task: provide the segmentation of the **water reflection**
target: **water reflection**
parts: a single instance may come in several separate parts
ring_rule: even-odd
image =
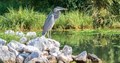
[[[95,54],[103,60],[103,63],[120,63],[120,34],[112,34],[108,33],[110,34],[95,33],[90,33],[75,31],[68,31],[64,32],[53,32],[52,34],[53,36],[51,37],[60,42],[61,42],[62,45],[66,45],[65,44],[72,46],[74,54],[78,54],[83,51],[85,50],[89,52],[89,53],[93,53]],[[62,46],[61,47],[62,49]]]

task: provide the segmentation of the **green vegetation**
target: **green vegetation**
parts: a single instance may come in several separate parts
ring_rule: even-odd
[[[28,31],[30,30],[35,31],[39,31],[41,30],[47,15],[54,7],[59,6],[68,8],[68,11],[62,12],[62,14],[60,18],[56,23],[53,29],[56,30],[78,29],[95,29],[116,29],[120,28],[120,18],[119,20],[120,14],[120,10],[119,12],[120,5],[120,1],[118,0],[100,0],[102,1],[94,0],[65,0],[67,1],[61,0],[55,0],[57,1],[47,0],[42,1],[40,0],[29,0],[29,2],[26,0],[3,0],[1,1],[0,2],[0,30],[4,30],[11,29],[15,30]]]
[[[18,10],[16,10],[12,8],[8,8],[8,11],[10,12],[3,14],[5,15],[1,15],[0,18],[0,29],[3,30],[11,29],[15,30],[28,31],[28,30],[39,31],[41,30],[47,15],[44,13],[40,13],[36,11],[32,10],[34,9],[25,8],[25,9],[21,7],[20,6]],[[77,10],[76,11],[66,12],[62,14],[56,23],[53,28],[55,30],[60,30],[75,29],[93,29],[94,27],[94,23],[95,23],[93,18],[89,14],[85,14]],[[108,27],[107,26],[103,28],[112,28],[112,27],[115,28],[119,27],[120,23],[115,21],[115,22],[112,23],[114,24],[109,23],[109,21],[105,21],[106,26],[108,22],[108,25],[112,25]],[[95,26],[99,27],[97,28],[102,28],[101,26],[103,23],[101,24],[95,24]],[[111,23],[114,20],[110,20]]]
[[[9,8],[9,13],[6,13],[2,16],[0,16],[1,22],[0,20],[1,29],[6,29],[4,30],[8,29],[19,30],[23,31],[21,30],[25,30],[28,29],[26,30],[35,29],[42,29],[39,27],[42,27],[43,22],[39,22],[42,21],[46,20],[45,19],[45,15],[41,13],[35,12],[34,13],[33,9],[23,9],[21,6],[18,11],[13,9],[14,8]]]
[[[104,61],[103,63],[119,63],[120,61],[120,17],[120,0],[53,0],[28,0],[0,0],[0,38],[7,40],[7,42],[10,42],[11,40],[15,40],[19,41],[20,37],[19,37],[15,35],[7,35],[3,33],[3,31],[11,29],[15,31],[22,31],[26,32],[29,31],[33,31],[37,32],[37,36],[41,36],[41,31],[46,18],[49,13],[54,7],[59,6],[64,7],[68,9],[67,11],[63,11],[60,17],[56,22],[52,30],[52,38],[53,38],[61,43],[61,47],[62,49],[63,45],[68,45],[72,46],[74,53],[75,54],[84,50],[85,50],[91,53],[94,53]],[[65,32],[60,32],[63,31]]]
[[[103,59],[101,60],[105,62],[103,63],[110,63],[111,61],[115,63],[118,63],[120,61],[119,58],[120,58],[119,55],[120,57],[119,51],[120,53],[120,31],[118,30],[90,30],[78,31],[74,31],[70,30],[72,31],[67,31],[63,32],[59,31],[53,31],[52,34],[52,38],[53,38],[58,41],[60,42],[61,46],[62,49],[64,45],[68,45],[72,47],[73,48],[73,52],[75,52],[72,54],[78,54],[83,51],[86,50],[87,52],[96,54],[100,59]],[[1,31],[0,36],[1,38],[7,40],[7,42],[10,42],[11,40],[15,40],[19,41],[20,37],[19,37],[15,35],[6,35],[2,32]],[[38,34],[41,34],[41,32],[37,32],[37,35],[40,36],[42,36]],[[109,60],[110,59],[112,60]]]
[[[45,14],[41,13],[39,13],[32,10],[34,9],[24,9],[20,7],[19,10],[14,10],[13,8],[9,8],[9,13],[5,13],[5,15],[1,16],[0,17],[1,21],[0,19],[0,26],[1,24],[0,28],[5,30],[9,29],[18,30],[24,30],[22,31],[27,30],[41,30],[42,27],[46,18],[45,16],[46,16]],[[56,29],[79,29],[79,28],[83,23],[84,25],[85,26],[92,26],[92,18],[90,16],[86,15],[85,15],[82,13],[78,14],[80,13],[77,11],[73,11],[75,12],[66,12],[66,15],[62,14],[60,18],[56,23],[54,27]]]
[[[73,30],[69,31],[71,30],[62,32],[60,31],[54,31],[52,32],[53,38],[54,38],[60,42],[61,42],[61,44],[65,45],[66,44],[70,44],[68,45],[75,46],[73,45],[79,46],[78,43],[79,42],[82,44],[89,43],[89,41],[88,42],[84,40],[92,40],[94,38],[92,36],[96,35],[94,36],[96,36],[100,34],[101,36],[104,35],[109,36],[109,38],[115,36],[113,35],[118,35],[119,36],[120,32],[120,30],[115,30],[117,29],[113,30],[108,30],[102,29],[104,30],[90,30],[76,31]],[[5,34],[2,32],[0,32],[0,38],[7,40],[7,42],[10,42],[11,40],[15,40],[19,41],[20,37],[15,35]],[[37,32],[37,36],[41,37],[39,36],[41,36],[41,32]],[[67,42],[66,38],[69,38]],[[62,36],[62,40],[60,40],[61,38]],[[74,42],[75,37],[76,39]],[[120,38],[120,37],[118,37],[116,38]],[[72,40],[69,40],[70,39]]]
[[[8,44],[11,40],[14,40],[19,41],[20,37],[16,36],[17,35],[12,35],[1,33],[0,34],[0,38],[1,38],[7,41]]]

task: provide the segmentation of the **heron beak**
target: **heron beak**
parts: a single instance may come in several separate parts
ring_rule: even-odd
[[[63,8],[60,10],[69,10],[67,8]]]
[[[69,10],[66,8],[61,8],[61,10]]]
[[[64,10],[69,10],[66,8],[64,8]]]

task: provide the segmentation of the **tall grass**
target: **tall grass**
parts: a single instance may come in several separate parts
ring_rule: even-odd
[[[43,22],[45,19],[45,14],[40,13],[36,12],[32,9],[27,9],[29,8],[24,9],[21,7],[17,10],[16,10],[12,8],[8,8],[9,12],[4,14],[3,16],[0,16],[0,21],[1,19],[0,24],[2,29],[7,29],[22,30],[26,30],[37,29],[41,29]]]
[[[1,33],[0,34],[0,38],[1,38],[7,41],[8,44],[11,40],[14,40],[19,41],[20,37],[16,36],[17,35],[12,35]]]
[[[6,30],[6,29],[21,30],[23,31],[28,30],[41,30],[47,15],[45,13],[41,13],[33,10],[34,9],[24,8],[21,7],[17,10],[16,10],[12,8],[8,8],[9,12],[4,14],[3,16],[0,16],[0,26],[1,24],[0,28]],[[70,12],[66,12],[65,16],[62,12],[62,14],[58,20],[57,21],[54,27],[54,29],[76,29],[80,28],[81,25],[85,26],[89,26],[92,25],[92,19],[89,15],[81,13],[82,12],[77,11],[74,11]]]
[[[63,13],[56,23],[55,26],[56,27],[59,29],[62,29],[60,28],[65,29],[80,29],[81,27],[81,25],[86,26],[92,26],[92,17],[86,14],[81,13],[83,12],[76,11],[72,11],[70,12],[66,12],[65,16]]]
[[[32,8],[25,8],[19,7],[19,9],[9,8],[8,9],[9,12],[4,14],[5,15],[1,15],[0,18],[0,29],[3,30],[11,29],[15,30],[26,31],[32,30],[37,31],[41,31],[44,23],[47,16],[45,13],[37,12],[39,11],[34,11],[34,9]],[[53,28],[54,30],[75,29],[91,29],[93,26],[93,20],[92,16],[91,16],[88,14],[78,11],[69,11],[71,12],[66,12],[64,13],[63,11],[60,17],[56,22]],[[117,26],[116,23],[117,22],[116,19],[110,18],[112,17],[107,16],[105,20],[105,24],[104,22],[103,24],[110,26],[112,26],[112,23],[110,23],[110,25],[109,24],[109,22],[111,22],[115,23],[113,24],[114,26],[115,29],[116,27],[116,25],[119,29],[120,26],[118,21],[118,25]],[[95,26],[97,26],[96,24]]]

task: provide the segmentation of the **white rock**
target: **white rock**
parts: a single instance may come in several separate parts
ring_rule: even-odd
[[[30,45],[24,47],[24,52],[30,53],[33,52],[39,52],[41,51],[37,48],[33,46],[28,46]]]
[[[0,48],[2,49],[0,50],[9,51],[7,46],[1,46]]]
[[[62,51],[62,54],[63,52],[65,56],[70,55],[72,55],[72,47],[71,47],[67,45],[65,45]]]
[[[11,48],[16,50],[17,51],[22,52],[24,47],[27,45],[25,45],[20,43],[14,40],[11,41],[11,42],[6,45],[11,49]]]
[[[5,45],[5,44],[7,41],[3,39],[0,38],[0,46]]]
[[[55,56],[51,55],[50,55],[46,58],[48,59],[50,63],[58,63],[57,58]]]
[[[36,32],[27,32],[26,36],[29,37],[36,37],[37,36]]]
[[[16,60],[16,58],[15,54],[9,51],[7,46],[3,46],[1,47],[0,48],[0,62],[7,63],[16,63],[15,58]]]
[[[43,58],[34,58],[29,61],[26,63],[51,63],[47,60],[49,59]]]
[[[87,53],[88,52],[84,51],[78,55],[75,59],[75,60],[80,61],[85,61],[83,62],[87,61]]]
[[[20,37],[24,37],[25,35],[23,32],[19,31],[18,32],[17,30],[16,35]]]
[[[48,42],[50,42],[56,47],[60,47],[60,43],[57,41],[53,39],[48,38]]]
[[[101,59],[96,56],[95,54],[91,54],[89,53],[87,57],[89,58],[87,59],[91,59],[92,62],[95,62],[102,63]]]
[[[28,57],[30,54],[31,53],[20,53],[19,55],[23,57],[24,59]]]
[[[48,51],[43,51],[42,54],[42,56],[47,57],[49,55]]]
[[[22,37],[19,41],[22,43],[26,43],[27,41],[27,37]]]
[[[29,63],[45,63],[37,58],[34,58],[26,62]],[[24,63],[26,63],[25,61]]]
[[[24,63],[28,63],[31,59],[36,58],[37,58],[41,55],[40,54],[39,52],[33,52],[25,59]]]
[[[47,40],[41,37],[36,37],[38,38],[33,39],[28,42],[28,46],[29,45],[36,47],[41,51],[43,51],[47,49],[47,47],[44,42]]]
[[[18,46],[18,42],[14,40],[12,40],[6,45],[13,48],[14,49],[16,49]]]
[[[51,48],[49,53],[51,54],[49,55],[52,55],[56,57],[60,54],[62,53],[60,52],[58,47],[54,47],[56,48]]]
[[[73,61],[72,56],[72,47],[71,47],[67,45],[66,44],[62,50],[61,55],[60,53],[57,57],[59,61],[62,61],[66,63],[71,63],[69,62]]]
[[[23,63],[24,61],[24,57],[23,57],[20,55],[19,54],[16,58],[16,63]]]
[[[65,63],[69,63],[73,61],[73,60],[71,56],[65,56],[64,54],[60,54],[58,57],[57,55],[58,61],[63,61]]]
[[[45,38],[43,35],[42,37],[38,37],[29,41],[28,44],[29,45],[36,47],[41,51],[50,50],[52,48],[58,47],[59,48],[60,47],[60,43],[52,39]]]
[[[6,29],[5,34],[15,35],[15,32],[12,30],[7,30]]]
[[[8,50],[11,52],[15,54],[16,57],[19,53],[17,52],[19,51],[17,51],[11,47],[8,46]]]

